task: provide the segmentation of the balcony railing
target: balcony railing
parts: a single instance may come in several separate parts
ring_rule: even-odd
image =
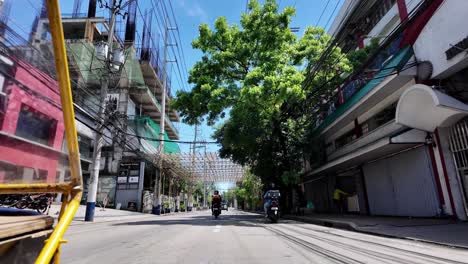
[[[86,13],[63,13],[61,14],[62,18],[87,18],[88,16],[88,14]]]
[[[141,48],[136,48],[136,57],[142,61],[147,61],[155,71],[162,84],[164,76],[163,71],[164,71],[163,60],[160,56],[159,49],[155,48],[143,48],[139,47]],[[166,86],[166,92],[168,97],[171,98],[171,79],[169,75],[167,75],[166,78],[167,83]]]
[[[381,71],[385,69],[386,62],[387,62],[396,54],[400,51],[400,44],[403,36],[400,34],[392,41],[371,58],[365,66],[346,79],[341,86],[337,87],[337,92],[330,97],[321,107],[316,122],[316,128],[323,124],[324,121],[334,113],[338,108],[340,106],[347,102],[350,98],[362,89],[368,83],[373,80],[383,80],[386,76],[375,76]]]

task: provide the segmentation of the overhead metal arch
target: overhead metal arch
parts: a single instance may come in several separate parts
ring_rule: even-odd
[[[206,182],[237,182],[241,181],[243,176],[248,168],[235,163],[231,160],[221,158],[216,152],[209,152],[207,153],[173,153],[160,155],[163,160],[164,168],[170,170],[174,173],[194,180],[198,180]]]

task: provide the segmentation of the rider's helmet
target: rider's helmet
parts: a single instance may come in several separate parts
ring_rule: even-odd
[[[270,189],[275,189],[275,184],[273,183],[270,184]]]
[[[215,190],[214,193],[215,195],[219,195],[219,191],[217,190]]]

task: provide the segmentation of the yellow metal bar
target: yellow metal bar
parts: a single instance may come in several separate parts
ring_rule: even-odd
[[[60,87],[60,93],[64,119],[67,144],[69,152],[69,160],[72,182],[75,186],[71,194],[72,196],[56,227],[41,252],[35,263],[38,264],[48,264],[56,253],[58,258],[60,254],[59,248],[66,230],[73,218],[80,204],[82,192],[82,183],[78,143],[76,131],[72,97],[64,38],[59,5],[58,0],[46,0],[49,21],[49,25],[52,37],[58,80]]]
[[[9,194],[22,193],[20,194],[29,193],[49,193],[68,192],[77,185],[69,182],[67,183],[54,183],[46,184],[48,183],[32,184],[0,184],[0,194]]]
[[[62,200],[63,200],[62,202],[60,211],[58,219],[59,221],[62,217],[62,216],[64,213],[67,207],[69,200],[70,193],[68,191],[67,193],[63,193],[62,196]]]
[[[76,130],[72,94],[69,75],[67,58],[62,24],[58,0],[47,0],[47,6],[49,22],[51,32],[54,51],[57,75],[59,84],[63,114],[64,119],[66,140],[69,154],[69,161],[72,181],[78,185],[82,184],[80,162],[78,142]]]
[[[53,259],[53,263],[55,264],[59,264],[60,262],[60,245],[59,245],[54,255]]]
[[[66,209],[50,237],[36,260],[35,264],[49,264],[51,259],[55,254],[58,248],[63,240],[63,237],[78,208],[80,204],[82,191],[78,190],[79,191],[72,192],[72,198],[69,203]]]

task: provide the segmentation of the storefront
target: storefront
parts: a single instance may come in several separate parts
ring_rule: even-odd
[[[423,145],[416,148],[407,150],[398,154],[363,165],[363,169],[369,202],[370,215],[412,216],[419,217],[429,217],[440,216],[442,212],[439,201],[435,179],[432,170],[431,162],[427,146]]]

